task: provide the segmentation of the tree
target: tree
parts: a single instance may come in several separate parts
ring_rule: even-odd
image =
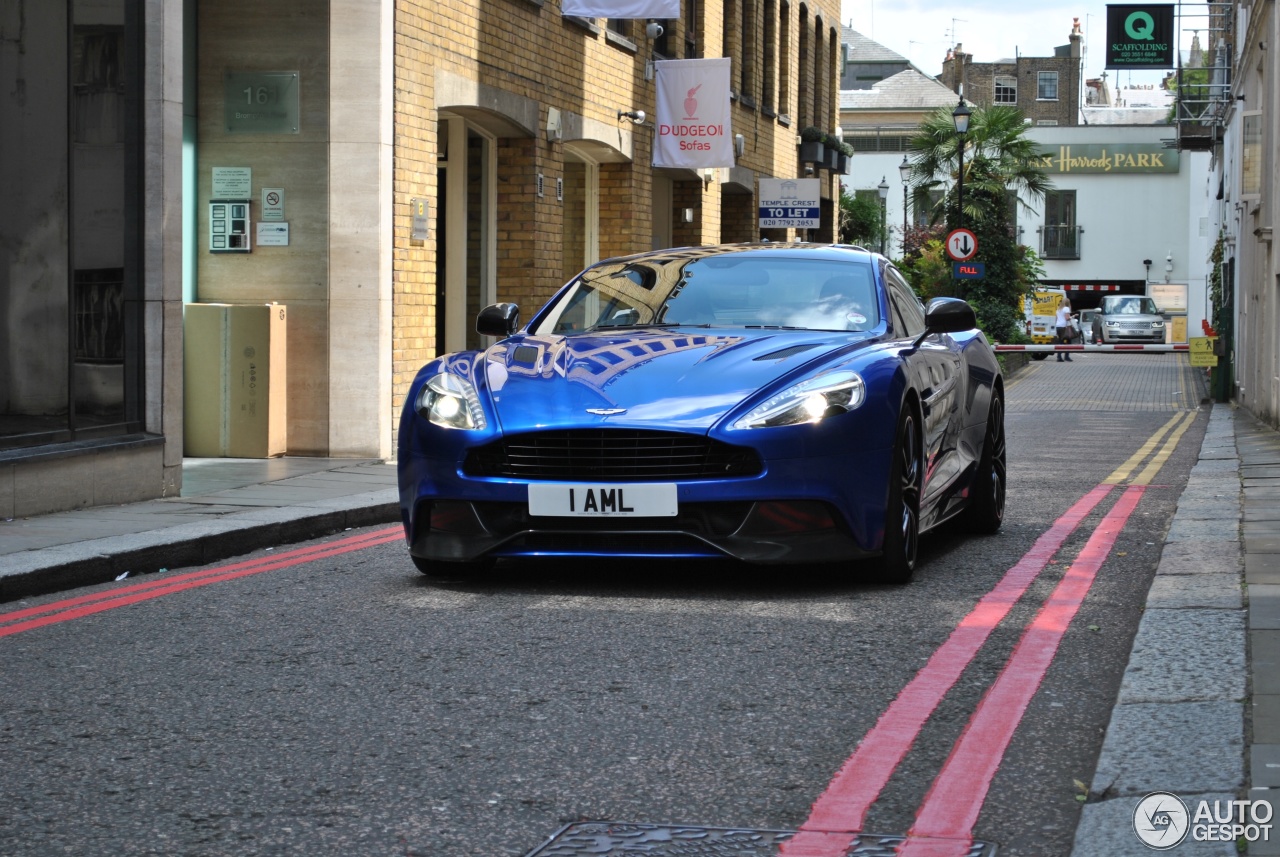
[[[952,185],[931,217],[935,223],[945,220],[947,231],[963,225],[977,235],[979,251],[975,260],[986,265],[983,279],[955,281],[950,294],[969,300],[990,339],[1012,341],[1022,328],[1022,300],[1043,271],[1036,253],[1015,241],[1014,214],[1018,205],[1030,211],[1052,186],[1052,182],[1039,164],[1042,157],[1038,144],[1025,136],[1028,126],[1021,111],[1008,106],[973,107],[968,132],[964,137],[963,212],[958,211],[957,186],[961,138],[956,134],[950,108],[942,108],[926,119],[910,142],[912,183],[917,187],[936,187],[941,176],[952,180]],[[935,293],[940,287],[935,283],[928,290]]]
[[[840,243],[861,245],[869,249],[878,249],[881,241],[883,217],[879,198],[873,199],[867,196],[857,196],[849,193],[841,185],[840,196],[840,224],[838,232]]]

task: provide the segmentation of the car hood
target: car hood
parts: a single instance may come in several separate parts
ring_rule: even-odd
[[[662,330],[650,328],[610,334],[548,335],[518,335],[496,344],[481,354],[483,378],[504,432],[513,433],[550,428],[596,426],[707,429],[757,390],[813,361],[853,350],[869,336],[865,333],[758,330]]]

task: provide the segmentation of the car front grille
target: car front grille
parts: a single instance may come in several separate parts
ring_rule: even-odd
[[[1151,322],[1120,322],[1118,325],[1121,329],[1134,330],[1151,330]]]
[[[504,477],[534,480],[634,481],[669,481],[709,479],[758,475],[763,465],[753,449],[733,446],[701,435],[674,432],[602,428],[537,432],[510,436],[488,445],[470,450],[462,468],[468,476]]]

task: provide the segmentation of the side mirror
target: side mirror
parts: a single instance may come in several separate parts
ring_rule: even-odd
[[[507,337],[514,333],[519,323],[519,306],[514,303],[499,303],[483,308],[478,315],[476,323],[476,331],[482,335],[498,337]]]
[[[926,329],[928,333],[946,333],[959,332],[975,328],[977,323],[975,312],[967,302],[958,298],[940,297],[930,301],[926,309]]]

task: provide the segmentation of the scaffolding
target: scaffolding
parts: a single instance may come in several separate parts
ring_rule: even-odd
[[[1234,2],[1178,2],[1176,12],[1177,40],[1176,67],[1169,80],[1175,96],[1173,118],[1177,136],[1166,144],[1180,151],[1209,151],[1221,144],[1231,101],[1233,53],[1231,41],[1234,34]],[[1191,45],[1184,54],[1182,42],[1186,33],[1192,33]],[[1202,46],[1199,41],[1200,32],[1205,32],[1207,46]]]

